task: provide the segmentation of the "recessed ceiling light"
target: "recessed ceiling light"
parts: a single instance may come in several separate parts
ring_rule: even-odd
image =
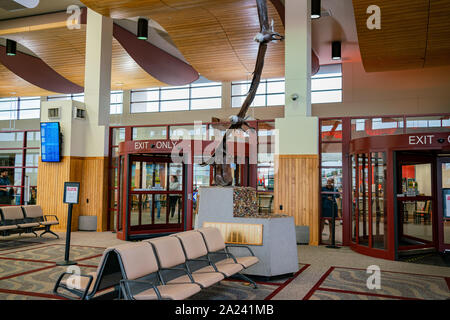
[[[321,17],[321,0],[311,0],[311,19],[317,19]]]
[[[137,38],[141,40],[147,40],[148,38],[148,20],[144,18],[139,18],[138,21],[138,27],[137,34]]]
[[[341,42],[339,41],[333,41],[332,44],[332,60],[341,60]]]
[[[6,54],[9,56],[14,56],[16,55],[16,51],[17,45],[16,41],[9,39],[7,39],[6,42]]]

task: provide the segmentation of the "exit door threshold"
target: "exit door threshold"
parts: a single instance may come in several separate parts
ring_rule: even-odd
[[[429,253],[436,252],[436,248],[432,247],[427,247],[429,248],[418,248],[406,250],[399,250],[398,252],[398,256],[400,257],[419,254],[424,254]]]

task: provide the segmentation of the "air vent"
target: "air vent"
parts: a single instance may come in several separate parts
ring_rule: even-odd
[[[60,107],[57,107],[53,108],[49,108],[48,111],[48,119],[59,119],[61,115],[60,114]]]
[[[76,119],[85,119],[86,117],[86,112],[85,110],[80,108],[74,107],[73,110],[73,118]]]

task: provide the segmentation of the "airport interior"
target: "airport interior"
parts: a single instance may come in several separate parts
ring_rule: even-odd
[[[0,300],[183,300],[188,302],[222,300],[245,302],[291,300],[450,300],[450,0],[5,0],[0,2]]]

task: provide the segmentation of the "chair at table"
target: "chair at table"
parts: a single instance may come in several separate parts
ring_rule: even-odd
[[[415,210],[414,213],[414,219],[415,223],[421,223],[422,218],[423,220],[425,225],[430,223],[431,205],[431,200],[426,200],[422,209],[423,210]]]

